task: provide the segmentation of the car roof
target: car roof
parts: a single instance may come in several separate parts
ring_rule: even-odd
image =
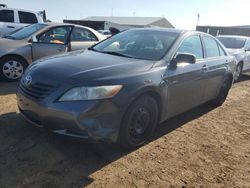
[[[49,27],[64,26],[74,26],[77,27],[75,26],[87,29],[92,29],[90,28],[85,26],[74,24],[66,23],[62,23],[48,22],[44,22],[46,23],[42,23],[48,26]]]
[[[250,37],[237,35],[219,35],[216,37],[223,37],[227,38],[225,37],[230,38],[236,38],[249,39]]]
[[[200,34],[209,36],[214,37],[209,34],[203,32],[192,30],[177,29],[173,28],[162,28],[154,27],[152,28],[138,28],[128,29],[130,30],[134,30],[149,31],[155,31],[170,32],[176,33],[182,35],[189,34],[187,35],[196,34]]]
[[[38,10],[36,13],[36,11],[32,11],[23,9],[12,8],[8,8],[2,7],[4,8],[0,8],[0,10],[6,10],[19,11],[27,12],[31,13],[38,14]]]
[[[171,32],[182,33],[187,31],[185,30],[171,28],[166,28],[152,27],[154,28],[149,27],[147,28],[134,28],[129,30],[134,30],[149,31],[160,31]]]

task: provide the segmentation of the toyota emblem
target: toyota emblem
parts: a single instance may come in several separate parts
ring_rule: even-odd
[[[32,83],[32,77],[29,75],[27,75],[24,79],[24,83],[27,87],[28,86]]]

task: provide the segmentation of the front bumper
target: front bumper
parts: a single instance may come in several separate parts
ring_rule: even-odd
[[[55,133],[78,138],[90,139],[95,141],[116,142],[118,138],[120,124],[122,117],[122,111],[116,104],[109,100],[99,101],[91,101],[57,102],[49,102],[45,100],[41,100],[39,101],[28,97],[24,95],[20,92],[17,92],[17,98],[18,106],[21,114],[33,125],[43,128],[47,129]]]

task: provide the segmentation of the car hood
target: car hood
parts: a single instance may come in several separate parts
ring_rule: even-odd
[[[77,81],[79,83],[84,82],[86,85],[86,81],[97,81],[117,78],[117,77],[121,78],[134,73],[142,72],[150,69],[153,65],[154,61],[142,60],[135,59],[100,53],[88,50],[83,51],[77,51],[65,54],[44,59],[37,61],[30,66],[25,73],[25,75],[29,74],[35,79],[46,82],[53,82],[54,84],[58,84],[68,82],[73,82]]]
[[[14,40],[10,39],[0,38],[0,52],[5,53],[9,52],[21,47],[26,45],[27,42],[23,40]]]

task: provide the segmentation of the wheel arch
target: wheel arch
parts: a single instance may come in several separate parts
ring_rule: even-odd
[[[229,78],[231,82],[231,87],[233,85],[234,81],[234,76],[232,72],[227,72],[225,76],[225,80],[224,78],[225,81],[228,77]]]
[[[8,57],[14,57],[22,59],[26,64],[28,67],[29,64],[27,60],[27,59],[20,55],[16,54],[7,54],[3,56],[0,58],[0,61],[5,58]]]
[[[158,123],[161,119],[162,115],[163,107],[162,103],[163,99],[160,93],[157,88],[153,86],[154,87],[147,87],[142,89],[138,91],[137,92],[127,106],[124,114],[125,116],[125,114],[131,105],[138,99],[142,96],[144,95],[148,95],[152,97],[152,98],[156,100],[159,112]]]

